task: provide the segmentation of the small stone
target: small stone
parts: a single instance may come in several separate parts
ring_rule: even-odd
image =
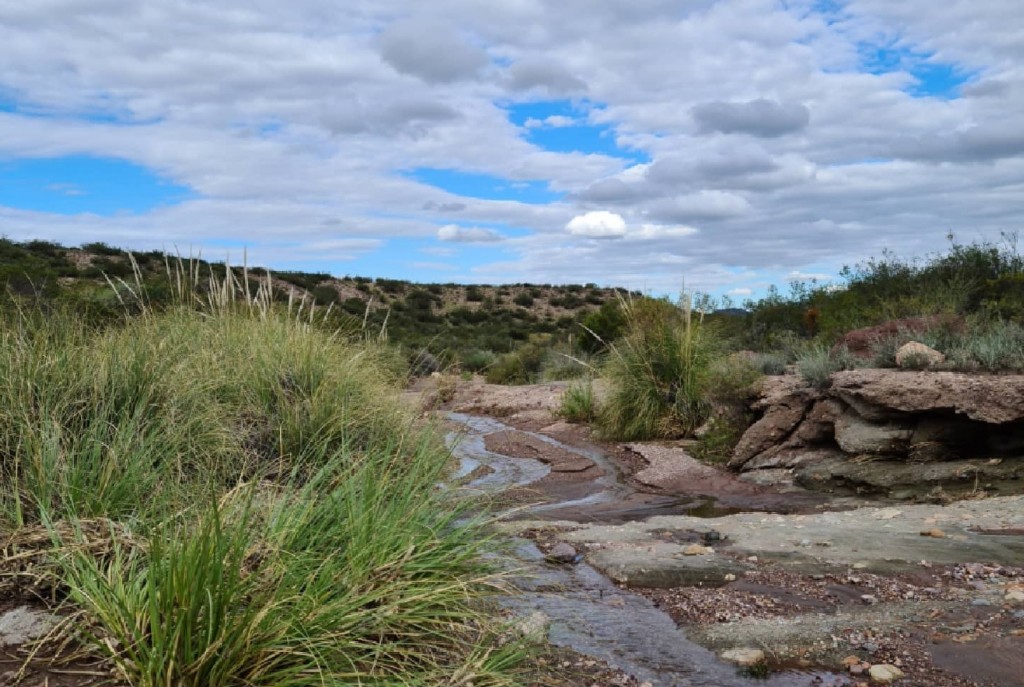
[[[983,598],[977,598],[972,600],[971,605],[977,607],[986,607],[994,605],[989,599]]]
[[[550,620],[548,616],[540,611],[535,611],[528,616],[520,620],[515,626],[516,631],[521,635],[527,637],[541,637],[546,634]]]
[[[1020,590],[1011,590],[1004,595],[1004,602],[1013,606],[1024,605],[1024,591]]]
[[[879,650],[879,646],[877,644],[870,642],[866,642],[860,646],[865,651],[870,654],[875,654]]]
[[[1013,612],[1012,617],[1019,620],[1024,620],[1024,610],[1018,610]]]
[[[683,554],[687,556],[706,555],[714,552],[714,549],[698,544],[691,544],[683,549]]]
[[[857,562],[852,565],[852,568],[856,570],[860,570],[864,569],[868,567],[866,563],[862,562]]]
[[[576,562],[577,552],[573,546],[563,542],[554,546],[549,552],[546,557],[549,562],[563,564],[570,564]]]
[[[858,656],[854,655],[850,655],[845,658],[841,661],[841,665],[848,667],[861,664],[861,660]]]
[[[849,666],[849,673],[855,676],[859,676],[864,674],[866,670],[864,664],[858,663],[859,664]]]
[[[935,538],[945,538],[946,534],[940,529],[935,528],[935,529],[924,530],[920,532],[920,535],[923,536]]]
[[[758,557],[755,555],[750,555],[752,556],[748,556],[746,560],[749,562],[754,563],[758,562]]]
[[[807,539],[802,539],[798,544],[798,546],[803,547],[807,547],[811,545],[811,541]]]
[[[823,574],[815,574],[811,576],[814,581],[824,581],[827,577]]]
[[[736,580],[736,575],[731,573],[727,573],[724,577],[723,579],[727,582],[732,582]]]
[[[874,595],[869,594],[865,594],[860,596],[860,600],[866,605],[874,605],[878,603],[878,598]]]
[[[726,651],[721,654],[721,658],[726,661],[742,666],[750,666],[755,665],[764,661],[765,655],[764,651],[754,648],[745,647],[731,649]]]
[[[722,540],[722,535],[718,531],[712,530],[707,532],[703,533],[702,537],[705,542],[713,542]]]
[[[872,681],[884,684],[888,684],[904,675],[903,671],[895,666],[888,664],[877,664],[871,666],[868,672]]]

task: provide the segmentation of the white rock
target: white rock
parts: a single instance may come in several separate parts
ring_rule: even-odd
[[[0,615],[0,647],[23,644],[43,636],[53,628],[56,623],[55,617],[42,611],[32,610],[26,606],[21,606]]]
[[[528,616],[519,620],[515,626],[516,631],[523,636],[531,637],[545,637],[550,620],[548,616],[540,611],[535,611]]]
[[[877,664],[871,666],[868,672],[872,681],[884,684],[890,683],[904,675],[903,671],[893,665],[887,664]]]
[[[1024,591],[1020,590],[1011,590],[1006,593],[1003,601],[1011,605],[1024,605]]]

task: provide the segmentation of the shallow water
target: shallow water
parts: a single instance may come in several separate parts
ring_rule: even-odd
[[[533,542],[518,539],[511,558],[504,563],[522,573],[516,580],[521,593],[507,598],[502,603],[524,616],[539,610],[550,619],[548,641],[604,661],[657,687],[727,687],[753,685],[772,687],[823,687],[853,684],[844,676],[812,671],[786,671],[773,674],[767,679],[744,678],[734,666],[720,662],[713,653],[689,640],[670,617],[645,598],[617,586],[585,562],[570,566],[548,564]],[[497,420],[451,413],[448,418],[465,426],[465,431],[449,434],[462,478],[483,464],[493,471],[468,483],[467,488],[491,493],[532,483],[548,475],[548,467],[539,461],[511,458],[484,449],[485,435],[513,429]],[[595,480],[596,491],[587,497],[517,509],[528,517],[541,517],[548,513],[578,513],[585,517],[591,512],[585,506],[612,504],[635,493],[623,480],[615,465],[598,451],[571,446],[541,434],[525,432],[556,447],[587,457],[599,466],[605,474]],[[649,503],[634,503],[629,509],[605,511],[619,517],[629,514],[634,520],[671,511],[703,517],[717,517],[733,511],[715,507],[714,499],[685,499],[655,498]]]

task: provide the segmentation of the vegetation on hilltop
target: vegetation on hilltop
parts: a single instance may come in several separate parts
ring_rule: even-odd
[[[520,284],[502,285],[417,284],[401,280],[284,271],[271,273],[274,299],[281,301],[304,299],[320,308],[326,328],[382,333],[405,350],[409,359],[427,363],[424,368],[456,366],[474,372],[486,370],[500,355],[508,353],[531,341],[541,341],[543,346],[572,350],[585,335],[578,323],[616,299],[615,291],[591,284],[562,286]],[[126,305],[138,312],[134,294],[121,282],[142,282],[147,303],[156,307],[174,301],[168,278],[168,267],[178,269],[178,258],[158,252],[128,253],[101,243],[88,243],[77,249],[43,241],[15,242],[0,238],[0,286],[4,286],[6,307],[31,301],[48,308],[60,304],[78,311],[85,320],[94,323],[111,323],[123,318]],[[198,275],[197,288],[204,289],[209,278],[224,278],[225,264],[195,258],[184,261],[189,271]],[[253,287],[267,278],[267,269],[251,268],[246,271]]]

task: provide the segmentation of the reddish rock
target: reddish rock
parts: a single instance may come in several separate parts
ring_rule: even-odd
[[[853,330],[844,335],[832,350],[837,351],[844,347],[852,354],[858,357],[865,358],[871,357],[873,353],[873,346],[878,342],[890,337],[902,334],[918,334],[937,327],[944,327],[959,331],[963,329],[964,324],[962,318],[945,315],[909,318],[894,320],[875,326]]]

